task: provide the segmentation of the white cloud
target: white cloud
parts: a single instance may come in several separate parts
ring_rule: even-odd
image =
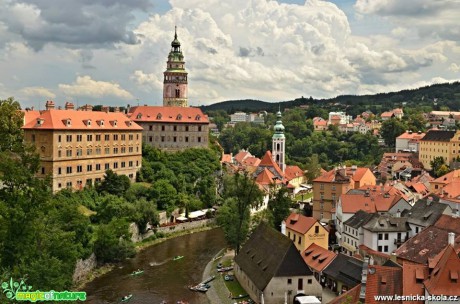
[[[29,97],[40,97],[52,99],[56,97],[56,95],[48,89],[44,87],[26,87],[21,90],[21,91],[23,94]]]
[[[457,63],[453,63],[449,66],[449,70],[455,73],[456,73],[460,72],[460,65],[455,64]]]
[[[70,97],[79,96],[95,98],[110,97],[116,97],[127,100],[133,99],[133,95],[127,91],[120,87],[120,85],[116,83],[100,81],[93,80],[90,76],[78,76],[76,80],[73,84],[59,84],[59,89],[65,94]]]

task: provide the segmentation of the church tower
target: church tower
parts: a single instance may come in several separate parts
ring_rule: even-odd
[[[180,47],[180,43],[177,37],[177,28],[176,26],[175,31],[174,39],[171,44],[171,50],[168,56],[167,67],[166,71],[164,73],[163,100],[163,106],[169,106],[188,107],[187,96],[187,87],[188,83],[187,78],[187,73],[185,70],[185,61]]]
[[[272,155],[273,159],[278,165],[283,172],[284,174],[286,165],[285,164],[285,142],[284,127],[281,120],[281,113],[279,110],[277,113],[277,120],[275,125],[274,128],[275,133],[272,137]]]

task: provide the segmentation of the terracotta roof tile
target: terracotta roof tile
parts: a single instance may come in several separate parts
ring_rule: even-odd
[[[280,176],[284,177],[284,175],[282,171],[276,162],[272,159],[272,155],[270,151],[267,151],[263,157],[260,163],[259,162],[259,167],[273,167]]]
[[[221,160],[221,162],[231,163],[232,161],[232,155],[230,154],[223,154]]]
[[[376,301],[375,296],[382,295],[390,295],[392,296],[396,294],[401,295],[403,282],[402,277],[402,269],[400,268],[373,265],[369,265],[366,286],[366,292],[365,303],[369,303],[371,304],[378,303],[382,303],[382,301]],[[394,301],[390,303],[402,303],[402,301]]]
[[[234,158],[237,162],[241,164],[245,158],[249,157],[253,157],[252,156],[249,152],[245,151],[240,151],[240,152],[236,154]]]
[[[40,116],[40,112],[36,110],[21,110],[21,111],[24,115],[24,124],[22,125],[25,125],[31,122],[32,121],[36,121],[36,119]]]
[[[460,236],[460,218],[444,214],[439,217],[439,218],[434,224],[435,227],[451,232],[453,232],[458,236]]]
[[[22,129],[44,129],[67,130],[144,130],[139,125],[134,122],[124,114],[120,112],[111,112],[87,111],[65,110],[57,110],[53,109],[41,112],[39,117],[25,125]]]
[[[274,176],[266,167],[261,173],[257,175],[256,179],[256,183],[260,184],[261,185],[269,185],[273,183]]]
[[[307,249],[302,252],[302,257],[307,265],[316,272],[321,272],[337,255],[337,254],[322,247],[314,243],[312,243]]]
[[[361,288],[361,284],[356,285],[356,286],[327,303],[330,304],[354,304],[359,302],[360,298],[359,299]]]
[[[322,227],[316,219],[312,217],[307,217],[303,215],[295,213],[291,213],[285,220],[286,224],[286,228],[297,232],[303,235],[303,234],[308,233],[307,232],[313,225],[318,224]]]
[[[201,124],[208,124],[209,122],[208,116],[203,113],[200,108],[188,107],[173,107],[151,106],[137,106],[130,108],[128,115],[135,121],[144,122],[162,122],[175,123],[179,124],[181,123],[194,124],[192,123]]]
[[[304,174],[302,170],[297,166],[286,166],[285,171],[285,176],[288,181],[298,177],[302,177]]]
[[[460,282],[459,278],[460,270],[460,259],[453,246],[448,245],[442,252],[439,260],[432,271],[430,276],[425,282],[425,287],[430,295],[445,295],[449,296],[454,295],[459,295],[460,289]]]
[[[243,165],[248,166],[258,166],[261,161],[259,158],[253,157],[248,157],[246,158],[242,161],[242,163]]]

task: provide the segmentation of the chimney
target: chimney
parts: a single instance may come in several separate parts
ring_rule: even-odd
[[[92,111],[93,106],[88,104],[86,104],[80,108],[82,109],[80,110],[85,111]]]
[[[125,114],[128,114],[130,111],[130,107],[131,109],[130,104],[127,104],[126,111],[125,109]]]
[[[74,104],[70,102],[66,102],[65,105],[65,110],[73,110],[74,108]]]
[[[397,261],[397,257],[396,253],[392,252],[390,256],[390,260],[396,263]]]
[[[397,209],[396,216],[397,218],[401,217],[401,213],[400,209]]]
[[[433,200],[433,197],[428,197],[427,200],[427,206],[430,206]]]
[[[110,109],[108,106],[102,106],[101,109],[102,112],[104,112],[108,113]]]
[[[55,104],[54,102],[50,100],[51,101],[47,101],[45,106],[46,110],[54,109],[55,108]]]
[[[451,232],[449,232],[448,235],[448,244],[452,246],[456,245],[455,244],[455,233]]]
[[[114,112],[120,112],[120,111],[119,107],[115,107],[114,110]]]
[[[286,222],[283,220],[281,223],[281,233],[284,235],[286,235]]]
[[[359,297],[361,302],[364,303],[365,303],[366,292],[367,274],[368,272],[369,258],[365,256],[362,271],[361,287]]]

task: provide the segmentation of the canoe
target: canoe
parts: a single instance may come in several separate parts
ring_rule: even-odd
[[[184,256],[176,256],[172,259],[174,260],[178,260],[184,258]]]
[[[137,270],[139,271],[135,271],[129,275],[133,276],[139,275],[145,272],[142,270]]]
[[[134,295],[131,294],[127,296],[127,298],[121,300],[121,302],[125,302],[129,301],[132,297]]]

